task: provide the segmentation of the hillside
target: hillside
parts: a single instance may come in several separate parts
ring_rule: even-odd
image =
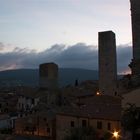
[[[38,86],[39,76],[39,70],[37,69],[15,69],[17,70],[13,70],[1,71],[0,74],[0,86],[18,86],[22,85],[27,86]],[[75,68],[60,68],[59,71],[59,85],[62,86],[69,85],[70,83],[72,86],[77,78],[79,81],[90,80],[97,80],[98,78],[98,71],[94,70],[79,69]]]

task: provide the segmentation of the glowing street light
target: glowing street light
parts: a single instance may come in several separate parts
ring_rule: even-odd
[[[113,137],[117,139],[119,136],[118,132],[116,131],[113,132]]]
[[[99,94],[100,96],[100,92],[96,92],[97,97]]]

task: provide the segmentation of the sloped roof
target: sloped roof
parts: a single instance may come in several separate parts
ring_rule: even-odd
[[[78,107],[79,106],[75,107],[77,106],[74,107],[70,106],[60,107],[62,108],[58,109],[58,114],[67,115],[83,117],[86,117],[98,119],[117,120],[120,120],[121,116],[121,101],[120,103],[116,97],[116,99],[112,97],[106,96],[102,97],[96,96],[94,100],[92,98],[92,102],[86,102],[82,104]],[[109,101],[110,99],[110,103]]]
[[[122,103],[122,107],[126,107],[124,106],[128,103],[130,103],[134,104],[138,107],[140,107],[140,88],[136,89],[135,89],[127,93],[122,95],[123,97]]]
[[[112,120],[119,121],[121,117],[121,102],[120,98],[109,96],[101,95],[103,96],[95,96],[89,99],[86,98],[79,101],[81,102],[73,103],[69,104],[71,105],[55,106],[50,107],[46,104],[40,104],[39,109],[40,111],[37,113],[42,116],[44,116],[43,115],[50,119],[53,119],[57,114],[60,115],[70,116],[81,117],[89,118],[98,119]]]
[[[21,88],[18,92],[19,97],[20,96],[23,96],[29,98],[36,98],[41,97],[47,95],[48,91],[44,90],[46,91],[37,89],[36,88],[24,87],[25,88]]]
[[[10,118],[8,114],[1,114],[0,116],[0,120],[6,120]]]

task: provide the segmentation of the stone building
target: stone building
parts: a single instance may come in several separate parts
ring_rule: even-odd
[[[0,93],[0,114],[11,113],[12,112],[16,112],[16,106],[18,99],[17,95],[13,93]]]
[[[53,122],[53,118],[52,116],[50,120],[49,116],[48,113],[47,113],[43,111],[44,112],[39,112],[32,114],[27,115],[29,116],[25,116],[21,118],[19,118],[17,119],[15,125],[15,133],[17,134],[24,135],[41,136],[48,137],[52,136],[52,131],[54,126],[51,125],[53,125],[52,120]]]
[[[57,64],[53,63],[42,63],[44,64],[40,64],[39,69],[39,82],[40,88],[47,89],[56,89],[58,86],[58,68]]]
[[[11,128],[10,119],[9,115],[5,114],[1,115],[0,116],[0,130],[3,129],[7,129]]]
[[[64,136],[70,135],[72,129],[77,128],[85,128],[90,126],[91,127],[96,131],[99,138],[103,138],[105,134],[109,132],[111,133],[115,131],[120,131],[121,127],[120,120],[121,107],[120,106],[120,99],[115,97],[103,95],[99,96],[95,96],[90,100],[86,99],[81,100],[81,106],[77,105],[77,104],[61,106],[62,107],[54,107],[50,109],[38,112],[22,118],[18,118],[16,121],[15,133],[23,135],[23,134],[32,135],[43,136],[48,137],[52,140],[63,140]]]
[[[131,90],[128,92],[122,95],[123,99],[122,100],[122,107],[125,108],[128,106],[128,102],[130,104],[135,104],[136,106],[136,107],[140,108],[140,88],[136,88],[138,89]]]
[[[39,102],[40,99],[42,95],[42,92],[37,91],[37,89],[33,88],[21,87],[21,89],[22,90],[18,91],[18,97],[17,106],[17,110],[22,112],[27,111],[33,110],[31,109],[36,106]]]
[[[115,34],[111,31],[107,31],[103,32],[99,32],[98,36],[99,50],[99,91],[101,94],[115,96],[113,95],[117,95],[117,71],[116,54],[116,45]]]

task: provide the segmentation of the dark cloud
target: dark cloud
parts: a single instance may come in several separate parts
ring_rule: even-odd
[[[89,46],[83,43],[78,43],[78,44],[71,46],[70,45],[67,49],[63,50],[57,59],[58,62],[61,63],[62,68],[63,67],[74,67],[78,68],[93,69],[97,69],[98,60],[97,59],[97,54],[98,56],[96,46],[89,45]]]
[[[128,64],[130,64],[132,57],[132,47],[128,44],[124,45],[121,45],[117,47],[117,56],[118,70],[120,72],[127,71],[129,69]]]
[[[97,46],[91,45],[87,45],[83,43],[79,43],[71,46],[66,46],[62,44],[57,44],[52,46],[52,47],[41,52],[37,52],[33,50],[29,50],[26,48],[21,49],[16,47],[13,51],[4,53],[0,53],[0,70],[8,69],[13,68],[38,68],[38,67],[40,63],[53,62],[57,63],[59,66],[60,67],[71,67],[75,68],[94,69],[98,69],[98,53]],[[131,47],[128,45],[121,45],[117,47],[117,51],[118,55],[117,54],[118,64],[118,68],[119,72],[120,72],[127,69],[127,65],[130,63],[131,57]]]

